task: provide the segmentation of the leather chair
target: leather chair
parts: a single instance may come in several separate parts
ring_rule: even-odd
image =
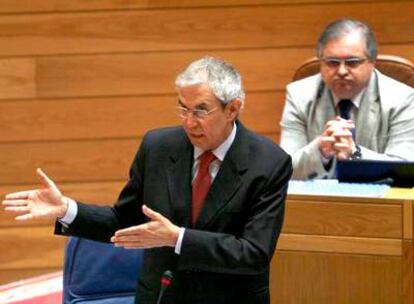
[[[138,276],[140,271],[143,253],[143,250],[131,250],[115,247],[111,244],[98,242],[75,237],[70,237],[66,246],[65,251],[63,278],[63,304],[133,304]]]
[[[414,64],[408,60],[397,56],[389,55],[378,55],[376,62],[376,68],[381,72],[386,75],[390,77],[406,84],[414,88]],[[316,56],[305,61],[296,71],[293,77],[294,81],[313,75],[319,72],[320,67],[319,60]]]

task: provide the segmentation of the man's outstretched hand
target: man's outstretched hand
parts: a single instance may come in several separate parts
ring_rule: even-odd
[[[174,247],[176,244],[178,237],[180,228],[173,224],[165,217],[161,214],[151,209],[145,205],[143,205],[142,210],[145,215],[151,220],[144,224],[130,227],[116,231],[115,235],[110,240],[118,247],[123,247],[128,249],[141,248],[150,248],[167,246]]]
[[[41,169],[37,169],[36,173],[40,181],[41,186],[39,189],[23,191],[7,194],[3,200],[2,204],[7,212],[16,213],[21,215],[16,216],[16,220],[45,219],[54,219],[63,217],[65,215],[67,208],[67,198],[62,195],[62,194],[55,184]]]

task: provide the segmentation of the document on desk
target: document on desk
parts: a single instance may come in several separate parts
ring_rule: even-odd
[[[288,194],[315,195],[338,196],[363,197],[385,197],[391,186],[384,184],[353,183],[348,183],[340,182],[337,180],[331,179],[326,180],[315,180],[307,181],[291,180],[289,183]]]

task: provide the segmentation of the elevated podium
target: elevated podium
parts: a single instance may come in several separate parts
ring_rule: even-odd
[[[413,239],[414,229],[413,218],[414,190],[399,190],[391,189],[387,198],[365,198],[334,196],[302,195],[288,195],[284,227],[278,243],[278,248],[271,265],[271,287],[272,303],[298,303],[317,304],[332,303],[339,304],[344,303],[393,303],[414,304],[414,250]]]

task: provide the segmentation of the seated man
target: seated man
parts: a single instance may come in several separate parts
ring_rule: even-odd
[[[377,44],[373,33],[367,25],[359,21],[350,19],[340,19],[328,25],[320,37],[317,46],[317,55],[320,60],[320,73],[292,83],[287,86],[286,102],[281,122],[281,146],[292,156],[294,170],[293,179],[331,178],[335,177],[336,160],[350,159],[407,160],[414,160],[414,89],[382,74],[374,67],[377,54]]]

